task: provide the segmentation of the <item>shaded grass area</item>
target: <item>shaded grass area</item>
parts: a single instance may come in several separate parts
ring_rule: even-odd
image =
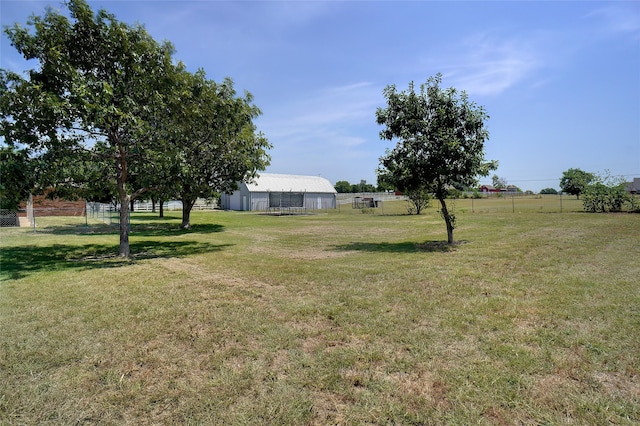
[[[7,231],[7,238],[12,233],[23,238],[22,244],[3,246],[0,252],[0,278],[19,279],[32,272],[57,270],[70,268],[79,269],[111,268],[125,265],[135,260],[172,257],[182,257],[202,253],[210,253],[224,248],[227,244],[219,245],[204,241],[197,241],[187,238],[193,234],[203,235],[224,231],[224,226],[217,224],[198,224],[187,230],[180,229],[178,224],[167,224],[165,219],[154,220],[147,215],[136,215],[132,225],[130,246],[132,255],[130,259],[122,259],[117,256],[118,252],[119,230],[114,226],[103,226],[65,225],[62,218],[54,218],[49,227],[39,227],[36,233],[25,230]],[[159,237],[160,238],[143,240],[143,238]],[[26,240],[35,244],[24,243]]]
[[[637,215],[539,214],[459,214],[456,235],[464,244],[447,247],[445,229],[434,208],[422,216],[364,215],[356,211],[326,212],[300,217],[274,217],[237,213],[193,213],[200,231],[178,232],[179,218],[134,220],[131,237],[134,260],[124,262],[108,257],[117,251],[117,233],[67,233],[62,229],[32,233],[2,230],[0,248],[0,423],[216,424],[634,424],[640,421],[640,338],[639,246],[640,220]]]
[[[230,244],[217,245],[204,242],[184,241],[137,241],[131,244],[132,255],[130,259],[123,259],[118,257],[113,244],[96,244],[74,245],[54,244],[46,247],[34,246],[22,246],[3,249],[0,253],[0,277],[5,278],[17,279],[22,278],[32,272],[41,272],[72,268],[86,270],[90,269],[119,267],[136,260],[169,257],[179,257],[188,256],[200,253],[210,253],[220,250]]]

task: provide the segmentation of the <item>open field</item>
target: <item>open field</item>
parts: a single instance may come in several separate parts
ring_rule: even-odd
[[[421,216],[404,216],[404,203],[385,203],[384,214],[365,214],[349,208],[305,216],[274,217],[250,213],[193,212],[191,231],[179,231],[179,211],[161,220],[149,213],[134,213],[132,223],[132,260],[116,259],[118,230],[104,225],[79,223],[62,218],[41,219],[37,232],[27,229],[0,229],[0,424],[416,424],[639,424],[640,415],[640,214],[551,213],[536,207],[511,211],[511,200],[504,199],[483,210],[470,200],[456,200],[458,246],[447,247],[445,226],[433,207]]]

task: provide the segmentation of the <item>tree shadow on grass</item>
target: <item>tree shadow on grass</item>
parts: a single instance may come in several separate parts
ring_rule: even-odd
[[[130,244],[131,255],[129,259],[119,258],[117,245],[96,244],[74,245],[55,244],[51,246],[42,247],[38,246],[23,246],[3,248],[0,252],[0,279],[20,279],[31,273],[42,271],[71,269],[82,270],[106,268],[113,268],[131,264],[137,260],[159,258],[181,257],[196,254],[219,251],[232,244],[214,244],[191,241],[137,241]]]
[[[143,212],[133,211],[135,212],[130,212],[132,220],[139,221],[161,221],[159,222],[166,221],[180,221],[181,219],[176,215],[170,215],[170,214],[160,217],[158,212]]]
[[[224,226],[216,224],[193,224],[190,229],[180,229],[180,220],[175,223],[154,223],[132,224],[130,230],[130,236],[172,236],[196,233],[203,234],[215,233],[224,231]],[[49,233],[60,235],[100,235],[119,234],[119,228],[117,224],[108,225],[104,224],[93,225],[76,225],[54,226],[40,229],[36,232]]]
[[[453,252],[459,245],[467,243],[464,241],[459,241],[449,245],[446,241],[427,241],[422,243],[410,242],[388,243],[384,242],[376,243],[371,243],[355,242],[334,246],[335,250],[346,251],[364,251],[375,252],[398,253],[444,252]]]
[[[140,236],[170,236],[190,234],[205,234],[223,232],[225,226],[217,224],[194,224],[188,229],[180,229],[180,220],[178,223],[174,225],[162,224],[134,224],[131,228],[131,235]]]

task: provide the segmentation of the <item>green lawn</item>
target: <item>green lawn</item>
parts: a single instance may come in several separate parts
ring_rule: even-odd
[[[404,202],[385,202],[384,213],[364,214],[349,207],[307,216],[272,216],[230,212],[193,212],[193,230],[179,231],[179,211],[162,220],[147,212],[133,214],[131,239],[133,260],[117,259],[118,229],[94,223],[89,226],[62,218],[40,219],[37,231],[2,228],[0,242],[0,424],[435,424],[639,424],[640,410],[640,214],[623,214],[550,213],[551,208],[512,208],[512,200],[483,200],[487,204],[456,200],[458,246],[447,247],[445,226],[434,207],[421,216],[404,215]]]

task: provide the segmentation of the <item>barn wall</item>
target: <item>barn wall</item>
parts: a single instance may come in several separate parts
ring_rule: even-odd
[[[336,198],[335,194],[319,193],[305,193],[304,205],[305,209],[309,210],[330,209],[336,208]]]
[[[37,212],[37,216],[84,216],[85,212],[86,204],[84,200],[72,201],[63,200],[58,198],[50,199],[45,196],[47,195],[35,195],[33,198],[33,209]],[[19,216],[26,217],[26,203],[20,203],[20,209]]]
[[[239,210],[241,205],[241,199],[240,190],[236,190],[231,194],[229,196],[229,200],[230,206],[229,204],[229,209],[234,210]]]
[[[249,210],[254,211],[267,211],[269,204],[269,192],[249,192],[245,184],[240,184],[239,189],[230,195],[224,195],[222,199],[223,208],[232,210],[241,211]],[[304,193],[304,208],[307,210],[332,209],[337,207],[336,200],[336,195],[331,193]]]
[[[250,211],[266,211],[269,205],[269,196],[267,192],[255,192],[250,194]]]

